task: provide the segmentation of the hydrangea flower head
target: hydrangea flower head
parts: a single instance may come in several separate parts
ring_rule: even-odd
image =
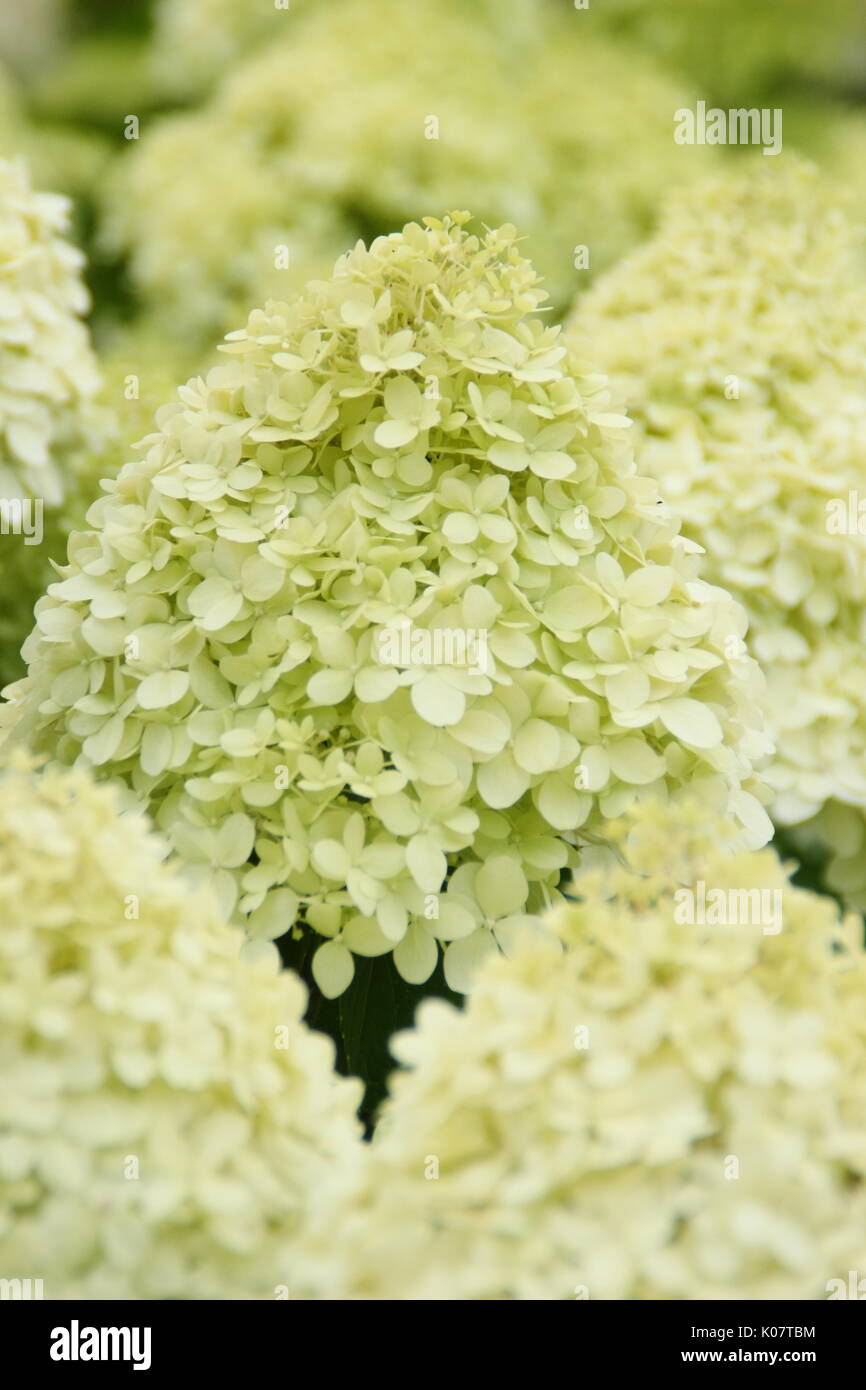
[[[483,954],[508,947],[535,911],[549,905],[579,846],[640,794],[692,784],[739,816],[751,838],[770,833],[751,768],[765,741],[751,725],[757,667],[728,655],[745,628],[741,609],[698,577],[696,557],[634,464],[624,418],[609,412],[604,381],[567,350],[559,331],[534,314],[545,297],[509,226],[471,237],[460,214],[360,245],[291,303],[270,303],[224,343],[224,360],[158,412],[158,430],[88,513],[92,530],[72,536],[68,565],[42,602],[24,653],[30,668],[5,715],[35,748],[123,783],[137,804],[149,809],[177,851],[217,887],[224,909],[261,940],[310,929],[323,938],[312,969],[323,992],[336,997],[353,978],[353,956],[391,953],[406,981],[426,981],[444,944],[447,981],[463,990]]]
[[[99,430],[94,402],[100,379],[83,316],[90,302],[82,277],[83,257],[66,239],[70,207],[65,197],[33,191],[24,161],[0,159],[0,567],[4,596],[0,618],[0,676],[5,682],[21,673],[20,646],[32,626],[34,605],[52,576],[47,557],[62,557],[65,538],[64,509],[74,507],[90,475],[89,451],[97,446]]]
[[[866,1154],[863,998],[866,972],[861,923],[853,914],[842,922],[832,901],[792,887],[774,852],[734,852],[728,830],[687,797],[665,806],[645,802],[629,817],[620,844],[620,858],[578,873],[573,900],[553,914],[560,941],[525,940],[510,959],[488,960],[462,1013],[441,1001],[424,1001],[412,1031],[399,1034],[392,1047],[402,1064],[373,1142],[370,1163],[343,1199],[340,1251],[319,1240],[305,1265],[337,1298],[614,1300],[821,1299],[850,1268],[863,1268]]]
[[[161,862],[166,849],[137,817],[119,816],[116,795],[82,771],[46,770],[41,776],[15,761],[0,775],[0,1056],[5,1077],[0,1104],[0,1253],[6,1277],[40,1274],[46,1299],[203,1299],[274,1298],[279,1284],[291,1288],[295,1273],[290,1256],[314,1186],[360,1144],[355,1115],[361,1088],[334,1075],[332,1044],[301,1023],[306,993],[298,978],[261,960],[238,968],[238,935],[221,920],[214,904]]]
[[[775,792],[774,818],[783,825],[799,826],[821,813],[807,831],[839,852],[831,883],[853,901],[866,905],[862,849],[866,840],[866,731],[863,611],[866,603],[866,521],[858,522],[858,498],[866,499],[866,399],[861,388],[866,361],[866,260],[862,237],[808,166],[759,162],[749,173],[730,174],[674,202],[657,237],[600,282],[579,304],[572,328],[574,343],[588,343],[639,423],[642,465],[656,477],[667,502],[683,517],[685,533],[707,550],[708,576],[738,596],[750,614],[750,648],[767,675],[767,719],[778,749],[767,777]]]
[[[68,226],[69,205],[65,197],[32,191],[24,163],[0,159],[0,370],[0,492],[5,497],[38,497],[50,505],[62,502],[70,483],[64,475],[64,462],[81,442],[81,414],[98,387],[98,374],[82,317],[90,302],[83,282],[81,253],[63,238]]]
[[[467,5],[447,0],[336,0],[298,7],[297,14],[257,11],[253,22],[272,36],[244,60],[229,63],[206,106],[156,123],[121,164],[107,194],[104,236],[113,249],[129,255],[132,277],[146,303],[159,310],[173,333],[207,340],[234,325],[238,306],[286,296],[314,274],[325,275],[338,252],[435,209],[470,205],[487,225],[514,221],[527,233],[531,255],[560,307],[568,303],[577,283],[616,257],[650,230],[660,190],[705,172],[718,153],[706,147],[683,148],[672,141],[672,114],[691,94],[636,53],[627,53],[588,33],[584,16],[525,0]],[[165,12],[193,19],[202,4],[213,10],[217,0],[201,0]],[[196,48],[205,53],[220,34],[230,46],[232,30],[216,25]]]

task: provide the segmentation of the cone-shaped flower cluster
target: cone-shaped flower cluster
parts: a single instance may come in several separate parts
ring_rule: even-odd
[[[683,148],[672,140],[672,113],[692,95],[640,57],[588,36],[585,16],[528,0],[468,5],[449,0],[344,0],[255,17],[256,31],[268,26],[269,40],[245,62],[231,64],[208,104],[146,130],[108,195],[105,234],[112,245],[130,254],[133,276],[145,301],[158,309],[173,333],[208,339],[236,323],[239,308],[297,289],[361,236],[368,239],[433,210],[469,205],[488,226],[514,220],[529,237],[529,254],[548,280],[553,300],[564,307],[580,281],[615,258],[650,229],[661,190],[705,172],[718,153],[706,147]]]
[[[574,901],[554,917],[563,943],[525,942],[512,959],[487,962],[463,1013],[437,1000],[422,1004],[414,1031],[398,1035],[394,1051],[409,1070],[396,1076],[362,1181],[350,1187],[338,1216],[339,1249],[320,1238],[303,1266],[333,1297],[433,1299],[821,1299],[865,1257],[863,1177],[866,1172],[866,961],[859,918],[840,919],[831,901],[791,887],[774,853],[731,853],[725,830],[690,800],[673,805],[642,804],[623,843],[624,863],[580,873]]]
[[[86,329],[79,319],[90,303],[81,276],[83,256],[63,238],[68,225],[68,203],[62,196],[33,192],[23,163],[0,160],[0,491],[4,497],[37,496],[49,504],[61,503],[69,488],[63,462],[81,442],[81,412],[97,388],[98,376]]]
[[[832,871],[832,885],[862,906],[866,901],[866,709],[866,625],[866,260],[862,239],[807,167],[772,166],[759,159],[760,168],[711,183],[675,203],[657,237],[610,274],[580,303],[571,333],[576,344],[587,342],[636,417],[644,435],[639,457],[683,520],[686,533],[707,549],[708,576],[740,597],[750,615],[750,648],[767,674],[767,718],[778,749],[768,778],[777,793],[773,816],[782,824],[797,825],[822,812],[808,833],[826,840],[840,856]]]
[[[69,210],[66,198],[33,191],[24,162],[0,160],[0,511],[0,578],[4,594],[0,619],[0,676],[5,682],[22,669],[17,653],[32,624],[33,605],[51,576],[47,556],[62,557],[64,530],[60,504],[73,504],[88,472],[87,447],[95,441],[94,395],[100,382],[87,330],[80,318],[88,306],[80,252],[65,240]]]
[[[42,601],[24,653],[31,667],[5,716],[34,747],[124,783],[184,857],[215,882],[225,911],[265,940],[306,925],[324,937],[313,967],[321,989],[336,996],[352,979],[352,951],[373,957],[393,950],[399,972],[414,984],[428,979],[444,941],[448,982],[462,990],[485,952],[507,948],[528,914],[547,906],[582,840],[594,837],[639,794],[689,784],[738,815],[752,840],[764,841],[770,824],[753,792],[752,762],[765,740],[750,724],[761,684],[755,664],[740,655],[745,615],[725,594],[699,580],[695,557],[658,501],[655,484],[636,473],[623,418],[607,413],[604,381],[567,352],[559,331],[530,316],[545,298],[509,227],[468,237],[460,215],[361,245],[291,304],[271,304],[225,342],[226,360],[164,407],[144,458],[127,464],[89,514],[92,530],[72,537],[68,568]]]
[[[238,934],[221,921],[213,904],[160,862],[165,848],[135,817],[119,818],[116,796],[107,788],[97,788],[83,771],[36,773],[15,764],[0,776],[0,1168],[0,1264],[5,1278],[41,1277],[46,1298],[214,1299],[274,1298],[280,1285],[293,1291],[293,1246],[322,1172],[334,1173],[360,1142],[354,1114],[361,1088],[333,1074],[333,1045],[301,1023],[306,991],[294,975],[275,973],[270,961],[240,965]]]

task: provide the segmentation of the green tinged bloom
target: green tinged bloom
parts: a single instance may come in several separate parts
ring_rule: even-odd
[[[113,248],[129,254],[132,276],[145,302],[159,309],[171,331],[207,340],[234,323],[239,306],[287,296],[361,236],[366,240],[437,208],[471,206],[487,226],[513,220],[527,233],[529,255],[548,279],[553,300],[564,307],[581,278],[607,264],[650,229],[660,191],[706,171],[718,154],[706,147],[678,147],[673,140],[673,112],[693,95],[642,58],[588,35],[584,16],[511,0],[508,6],[437,0],[341,0],[255,18],[272,36],[245,61],[230,63],[207,105],[153,125],[123,159],[107,196],[104,237]],[[589,270],[582,267],[582,247],[588,248]]]
[[[823,1299],[833,1280],[863,1266],[866,1156],[866,961],[859,918],[841,919],[832,901],[792,887],[774,852],[732,852],[730,831],[690,798],[664,806],[645,801],[625,826],[620,859],[578,873],[576,898],[552,917],[562,944],[537,939],[486,965],[463,1012],[440,1001],[423,1002],[413,1031],[398,1034],[392,1049],[406,1070],[396,1075],[365,1167],[357,1169],[302,1262],[309,1279],[334,1298],[595,1300]],[[782,930],[772,929],[773,912],[684,911],[684,901],[702,882],[717,903],[776,902]]]
[[[319,1178],[327,1170],[331,1181],[360,1144],[355,1113],[361,1088],[334,1075],[332,1044],[302,1024],[306,992],[296,977],[260,960],[239,969],[237,934],[222,922],[209,897],[194,892],[161,861],[166,849],[137,817],[121,816],[113,791],[95,787],[85,771],[47,770],[39,777],[28,766],[15,763],[0,776],[0,1058],[4,1079],[0,1101],[0,1263],[5,1277],[40,1276],[46,1299],[267,1299],[295,1281],[294,1248]]]
[[[24,163],[1,160],[0,165],[0,490],[3,496],[34,496],[54,505],[63,501],[70,484],[63,467],[81,441],[81,415],[98,386],[98,373],[85,326],[80,321],[90,302],[82,277],[83,256],[64,239],[70,209],[64,197],[32,191]]]
[[[866,720],[863,610],[866,603],[866,517],[858,530],[857,498],[866,498],[866,276],[862,237],[808,167],[758,160],[758,168],[714,181],[673,203],[656,238],[603,279],[578,305],[570,336],[575,344],[587,343],[639,424],[641,465],[656,477],[667,502],[683,517],[685,534],[707,549],[708,578],[735,593],[750,613],[750,650],[767,674],[766,719],[778,748],[767,778],[775,793],[774,818],[784,826],[811,822],[805,834],[831,846],[838,856],[829,881],[851,901],[866,906]]]
[[[759,675],[753,662],[725,655],[746,629],[742,609],[699,577],[696,557],[634,463],[624,418],[610,413],[605,385],[535,313],[545,297],[509,226],[474,238],[459,214],[359,246],[291,303],[269,303],[223,344],[224,360],[162,408],[143,457],[127,464],[88,513],[91,530],[72,536],[68,566],[38,606],[36,627],[25,648],[29,677],[11,689],[6,719],[34,748],[123,784],[256,941],[310,929],[323,938],[312,968],[322,991],[337,996],[353,978],[353,955],[392,955],[401,975],[415,985],[429,979],[443,945],[448,984],[463,991],[483,954],[508,947],[532,914],[550,904],[579,847],[640,795],[690,785],[738,815],[752,841],[770,833],[751,768],[766,742],[752,724]]]
[[[268,44],[279,41],[294,24],[297,16],[312,7],[308,0],[281,0],[280,6],[273,0],[268,3],[238,4],[236,0],[158,0],[155,7],[153,48],[150,58],[154,82],[162,91],[186,98],[198,96],[212,86],[236,62]],[[316,0],[318,6],[330,0]]]
[[[5,681],[21,673],[17,652],[32,625],[34,604],[52,575],[49,557],[62,558],[65,542],[64,510],[73,507],[90,469],[88,455],[98,439],[97,413],[93,404],[100,380],[87,329],[81,319],[90,302],[82,277],[83,257],[66,239],[70,206],[64,197],[33,191],[24,162],[0,160],[0,512],[0,579],[4,594],[0,624],[0,675]]]
[[[151,58],[155,82],[163,90],[178,96],[197,95],[213,86],[238,62],[291,34],[297,17],[332,6],[338,11],[340,0],[276,0],[270,3],[238,4],[236,0],[158,0],[155,12],[155,33]],[[516,48],[532,38],[533,32],[543,20],[548,0],[499,0],[474,0],[471,13]],[[438,11],[441,20],[449,10],[460,13],[463,0],[439,0]],[[338,12],[330,23],[351,23],[360,17],[359,8],[348,6],[344,22]],[[375,6],[367,5],[366,30],[372,30],[377,22]],[[428,30],[425,43],[436,38]],[[386,39],[384,32],[377,35],[381,41]]]

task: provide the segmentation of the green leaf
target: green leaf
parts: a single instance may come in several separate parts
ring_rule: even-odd
[[[324,999],[312,978],[311,960],[323,938],[308,929],[299,940],[286,935],[278,943],[283,962],[302,977],[311,992],[305,1022],[327,1035],[335,1042],[337,1070],[342,1074],[358,1076],[366,1086],[360,1114],[368,1134],[372,1133],[377,1112],[386,1094],[388,1077],[396,1065],[388,1046],[393,1033],[412,1026],[418,1004],[427,997],[444,998],[460,1007],[463,998],[446,986],[441,957],[429,980],[422,986],[409,985],[399,976],[390,954],[372,958],[354,956],[355,976],[347,991],[336,1000]]]

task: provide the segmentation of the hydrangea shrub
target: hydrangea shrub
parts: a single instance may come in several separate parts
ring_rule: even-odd
[[[862,235],[813,171],[788,162],[729,175],[674,201],[657,236],[579,300],[570,334],[576,346],[586,340],[639,424],[641,464],[658,479],[662,492],[684,521],[684,533],[707,549],[707,576],[736,594],[750,615],[750,648],[767,675],[766,712],[777,753],[766,776],[775,793],[773,815],[781,826],[808,826],[804,836],[834,849],[830,884],[858,906],[866,906],[866,738],[864,624],[866,597],[866,522],[860,527],[856,502],[866,495],[866,265]]]
[[[482,955],[509,946],[533,913],[555,902],[560,875],[636,796],[691,785],[739,817],[749,838],[761,843],[770,831],[752,768],[766,741],[753,723],[759,672],[741,653],[745,616],[726,594],[700,580],[695,553],[634,463],[625,418],[610,412],[604,383],[537,314],[545,297],[509,226],[471,237],[461,214],[360,245],[296,299],[257,310],[223,345],[225,360],[158,413],[158,430],[89,511],[90,530],[71,537],[68,566],[38,606],[36,626],[25,647],[29,676],[10,690],[5,720],[37,749],[123,784],[136,804],[148,809],[180,855],[216,885],[223,907],[255,940],[312,930],[322,938],[312,969],[323,993],[337,997],[352,980],[354,955],[392,955],[401,976],[415,985],[429,979],[443,944],[448,985],[463,991]],[[471,661],[445,650],[455,633],[478,645]]]
[[[577,284],[647,234],[661,190],[706,172],[719,153],[708,147],[685,148],[672,142],[672,112],[693,98],[685,83],[658,72],[654,64],[588,33],[584,15],[518,1],[468,6],[449,0],[342,0],[254,18],[274,35],[245,61],[230,63],[208,103],[144,130],[106,191],[105,243],[129,256],[132,277],[145,304],[159,309],[170,333],[206,341],[236,324],[238,310],[301,287],[312,274],[326,275],[335,256],[362,237],[366,240],[437,208],[471,206],[488,226],[512,220],[526,232],[530,256],[545,276],[556,304],[567,305]]]
[[[221,920],[214,904],[162,863],[166,847],[136,817],[120,816],[116,795],[81,771],[43,771],[15,762],[0,775],[0,1057],[4,1078],[0,1104],[0,1254],[5,1277],[39,1271],[50,1299],[270,1299],[295,1279],[293,1252],[318,1180],[351,1159],[360,1141],[355,1114],[361,1088],[333,1074],[333,1045],[301,1023],[306,991],[296,977],[262,960],[238,968],[239,935]]]
[[[866,1155],[866,1027],[863,1010],[866,964],[859,918],[843,919],[829,900],[791,886],[774,852],[732,852],[730,833],[691,798],[662,806],[644,802],[629,819],[620,861],[578,872],[572,901],[553,914],[560,941],[525,940],[512,958],[487,961],[463,1012],[437,1000],[421,1004],[414,1031],[398,1034],[393,1049],[405,1069],[397,1074],[369,1158],[330,1215],[342,1240],[315,1239],[303,1267],[333,1298],[447,1300],[527,1299],[706,1300],[824,1299],[834,1280],[863,1265]],[[779,929],[764,930],[762,914],[685,912],[681,895],[703,882],[717,905],[757,894],[780,902]]]

